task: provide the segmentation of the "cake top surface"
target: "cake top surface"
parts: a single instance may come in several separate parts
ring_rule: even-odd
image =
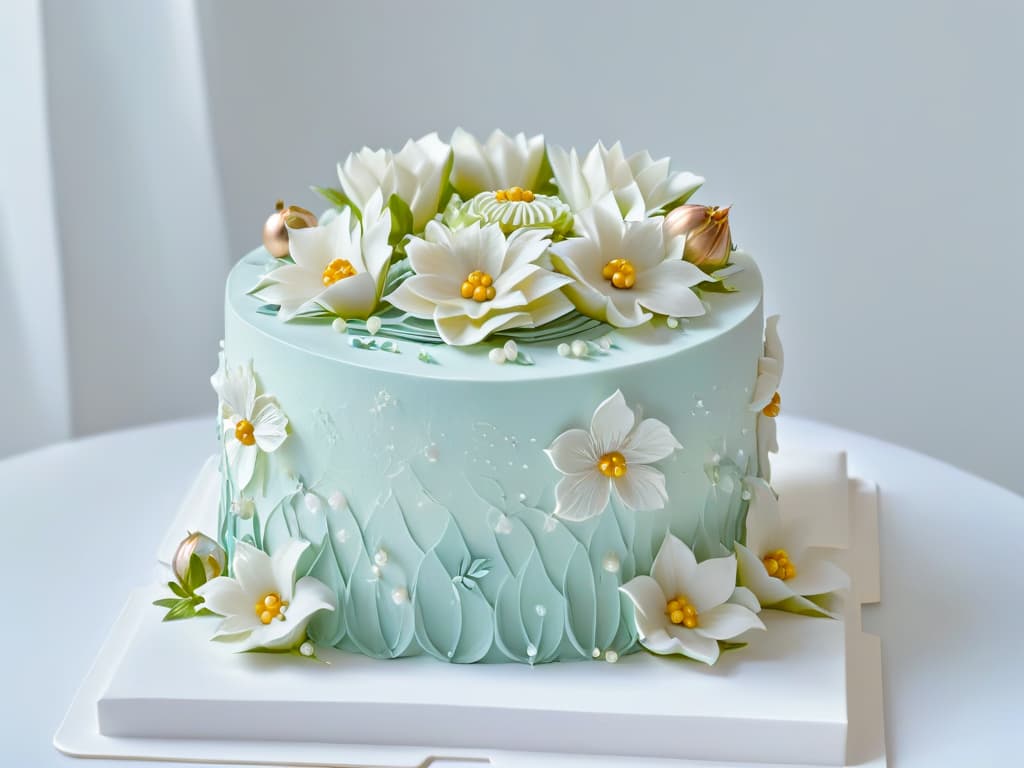
[[[497,366],[490,357],[492,350],[501,349],[504,355],[509,339],[498,335],[484,343],[461,347],[391,338],[379,331],[377,335],[358,335],[352,332],[340,333],[333,329],[331,318],[314,317],[283,323],[247,292],[265,272],[270,258],[264,249],[256,249],[240,261],[230,273],[227,290],[228,311],[238,320],[261,334],[316,355],[349,365],[436,379],[495,381],[518,381],[582,375],[596,370],[619,370],[699,346],[737,326],[760,308],[762,293],[761,276],[751,257],[741,252],[734,254],[735,264],[743,269],[731,279],[735,291],[705,297],[710,310],[700,316],[676,321],[664,318],[632,328],[614,328],[602,323],[563,338],[546,341],[516,341],[516,359]]]
[[[544,136],[494,132],[483,141],[458,128],[447,143],[432,133],[395,150],[362,148],[338,164],[339,188],[316,188],[332,205],[321,215],[280,202],[264,228],[264,249],[252,252],[233,272],[229,286],[230,311],[262,332],[315,353],[356,365],[440,378],[505,380],[570,375],[594,365],[624,367],[695,346],[735,325],[761,305],[761,282],[752,260],[733,245],[728,208],[687,203],[705,180],[689,171],[673,171],[668,158],[655,159],[645,151],[627,154],[618,142],[608,147],[600,142],[584,153],[546,143]]]

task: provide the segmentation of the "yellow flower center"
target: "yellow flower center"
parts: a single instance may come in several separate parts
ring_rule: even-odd
[[[341,280],[357,275],[357,271],[353,266],[349,260],[337,258],[330,262],[324,270],[322,276],[322,282],[325,287],[330,286]]]
[[[535,194],[530,190],[514,186],[506,190],[502,189],[495,191],[495,200],[499,202],[533,202],[535,198]]]
[[[629,260],[625,259],[614,259],[606,263],[602,271],[602,275],[606,280],[610,281],[615,288],[622,289],[629,289],[634,286],[636,278],[636,273],[635,268]]]
[[[765,406],[762,412],[765,416],[776,418],[780,412],[781,399],[780,395],[777,391],[773,396],[769,404]]]
[[[235,438],[244,445],[250,446],[255,444],[254,429],[254,425],[248,420],[242,419],[237,422],[235,429]]]
[[[791,579],[796,576],[796,567],[790,560],[787,552],[783,549],[779,549],[764,556],[762,561],[769,575],[784,580]]]
[[[267,624],[276,619],[281,620],[285,620],[285,611],[289,604],[287,601],[282,601],[278,593],[272,592],[265,595],[260,601],[255,604],[255,613],[263,624]]]
[[[472,299],[478,302],[482,302],[494,299],[496,294],[495,288],[493,286],[493,278],[488,274],[479,270],[474,270],[467,277],[461,286],[461,297],[468,299]]]
[[[698,626],[699,615],[695,607],[691,604],[685,596],[679,595],[667,602],[665,612],[672,624],[684,626],[691,629]]]
[[[621,478],[627,473],[627,464],[623,455],[618,450],[604,454],[598,460],[597,466],[600,472],[607,477],[612,478]]]

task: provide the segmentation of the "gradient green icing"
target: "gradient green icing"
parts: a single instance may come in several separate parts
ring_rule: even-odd
[[[260,248],[237,265],[228,279],[225,354],[231,366],[251,359],[262,391],[275,395],[290,421],[288,439],[278,451],[264,457],[245,495],[255,498],[257,514],[245,522],[229,510],[238,492],[225,480],[220,525],[221,540],[231,551],[235,538],[249,538],[271,552],[290,536],[312,542],[301,568],[337,590],[341,610],[316,617],[309,631],[314,641],[385,659],[422,652],[452,662],[538,662],[591,658],[611,650],[621,654],[637,649],[631,609],[617,588],[638,573],[647,573],[668,530],[710,555],[739,537],[743,522],[742,476],[756,471],[755,416],[748,408],[763,344],[762,286],[758,269],[747,256],[736,256],[744,271],[731,279],[738,292],[709,296],[710,312],[673,330],[662,324],[613,333],[614,349],[585,359],[559,357],[554,343],[522,345],[535,365],[494,365],[486,354],[502,340],[472,348],[430,347],[435,364],[420,361],[418,344],[398,341],[398,353],[356,348],[326,320],[283,322],[258,311],[261,302],[246,294],[266,269],[270,257]],[[630,406],[666,423],[685,448],[658,465],[666,477],[669,500],[666,510],[632,513],[613,500],[601,516],[576,524],[551,517],[558,474],[543,451],[565,429],[588,426],[595,407],[619,388]],[[327,501],[338,490],[348,502],[335,509]],[[723,459],[708,472],[714,454]]]

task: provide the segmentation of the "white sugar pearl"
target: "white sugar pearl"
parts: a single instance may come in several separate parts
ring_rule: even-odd
[[[527,646],[526,652],[528,657],[532,658],[536,656],[538,652],[537,647],[532,643]]]
[[[372,573],[375,578],[379,578],[381,575],[381,568],[375,564],[371,569]]]
[[[252,499],[244,498],[232,503],[232,507],[239,518],[243,520],[248,520],[252,518],[255,512],[255,505]]]
[[[556,349],[558,355],[562,357],[568,357],[572,354],[572,350],[569,344],[565,343],[560,343]]]
[[[599,339],[597,343],[601,350],[606,352],[610,350],[612,345],[612,341],[610,336],[606,335]]]
[[[611,663],[615,663],[618,661],[619,657],[618,653],[613,650],[608,650],[605,654],[605,658],[607,662]]]
[[[494,348],[489,351],[488,357],[491,362],[500,365],[505,363],[507,358],[505,352],[502,348]]]
[[[347,332],[347,321],[341,318],[336,318],[332,323],[332,329],[339,333],[343,334]]]
[[[399,587],[392,590],[391,596],[393,603],[397,605],[403,604],[408,602],[409,598],[408,590],[404,587]]]
[[[595,660],[596,659],[600,658],[601,654],[601,653],[600,649],[595,647],[592,652],[592,656]]]
[[[518,354],[518,344],[513,340],[507,340],[503,347],[503,351],[507,360],[512,362],[516,361]]]
[[[546,615],[547,611],[545,606],[541,604],[537,604],[535,607],[535,611],[538,616],[543,617]]]
[[[671,329],[675,329],[679,327],[679,319],[672,317],[668,317],[666,321],[666,325]]]
[[[340,529],[335,535],[338,542],[344,544],[348,541],[350,537],[349,532],[345,529]]]
[[[495,531],[500,534],[509,534],[512,530],[512,525],[510,520],[506,515],[502,515],[499,519],[495,527]]]
[[[385,566],[388,562],[388,555],[387,551],[382,548],[378,549],[374,555],[374,563],[378,566]]]
[[[315,649],[312,643],[306,641],[301,644],[299,648],[300,654],[305,657],[311,657],[315,654]]]
[[[609,553],[603,558],[602,565],[605,571],[611,573],[617,573],[620,569],[621,565],[619,557],[614,553]]]
[[[586,342],[578,339],[572,342],[571,347],[572,355],[578,358],[585,357],[587,356],[588,350]]]
[[[307,509],[312,513],[318,512],[321,508],[321,502],[318,496],[313,493],[306,493],[304,497],[304,502]]]
[[[381,318],[377,316],[372,316],[366,320],[366,330],[372,335],[376,335],[381,330],[382,324]]]
[[[346,497],[344,495],[340,490],[336,490],[328,497],[328,505],[334,510],[339,510],[345,507],[347,503]]]

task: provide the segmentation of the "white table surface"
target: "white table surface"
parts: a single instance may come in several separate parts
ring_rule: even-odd
[[[1024,498],[931,458],[867,437],[796,418],[781,418],[779,442],[850,451],[850,474],[873,480],[881,487],[880,513],[882,605],[864,608],[864,629],[882,636],[888,758],[890,766],[923,768],[1024,765],[1021,732],[1024,727],[1024,577]],[[150,578],[157,546],[181,498],[205,458],[217,449],[212,419],[174,422],[66,443],[0,461],[0,520],[3,524],[2,578],[5,603],[0,626],[0,653],[5,667],[0,688],[0,765],[33,768],[104,765],[142,768],[153,763],[78,761],[55,752],[50,739],[131,589]]]

